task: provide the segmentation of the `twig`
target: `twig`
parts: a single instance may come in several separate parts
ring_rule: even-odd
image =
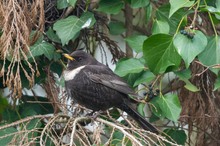
[[[78,122],[86,120],[88,120],[88,118],[86,117],[79,117],[75,119],[72,125],[73,126],[70,139],[70,146],[72,146],[74,142],[73,139],[74,141],[74,135],[76,130],[76,126]]]
[[[12,127],[13,127],[22,123],[30,121],[34,119],[41,118],[51,117],[51,115],[36,115],[34,116],[28,117],[24,119],[19,120],[19,121],[14,122],[10,124],[5,125],[0,127],[0,131],[7,128]]]
[[[95,119],[99,122],[103,123],[110,126],[115,128],[119,130],[124,134],[128,136],[126,137],[130,137],[128,138],[130,139],[140,146],[144,146],[139,142],[141,141],[139,141],[132,135],[126,131],[125,130],[125,129],[115,124],[108,121],[104,120],[100,118]]]

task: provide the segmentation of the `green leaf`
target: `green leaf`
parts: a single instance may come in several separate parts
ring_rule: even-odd
[[[124,31],[125,33],[125,28],[124,23],[120,22],[110,22],[109,25],[109,29],[111,34],[114,35],[119,35],[123,33]]]
[[[109,110],[109,114],[110,114],[112,118],[117,119],[121,117],[121,114],[117,108],[113,108]],[[106,120],[108,120],[107,118]]]
[[[170,32],[171,34],[175,34],[180,21],[182,18],[188,16],[186,15],[195,11],[186,11],[182,9],[180,9],[170,17],[169,18],[170,5],[162,5],[156,12],[156,16],[157,20],[159,20],[164,21],[169,23],[170,28]],[[184,21],[183,22],[181,25],[181,27],[183,27],[188,24]]]
[[[63,9],[67,7],[68,7],[68,5],[67,0],[57,0],[57,8],[59,9]]]
[[[54,46],[51,44],[46,42],[43,42],[39,43],[35,43],[32,47],[31,45],[30,50],[32,54],[34,57],[37,56],[44,55],[50,60],[52,60],[54,56],[55,50]]]
[[[185,81],[183,80],[187,80],[191,78],[191,73],[190,69],[186,69],[181,71],[175,72],[174,73],[180,78],[178,79]]]
[[[113,134],[112,141],[111,140],[111,145],[113,145],[117,146],[121,145],[121,142],[123,138],[124,134],[123,133],[119,131],[115,131]]]
[[[139,105],[138,103],[137,109],[138,113],[142,115],[143,116],[145,116],[144,110],[145,104],[144,103],[140,103]]]
[[[150,70],[155,74],[164,73],[168,67],[170,67],[179,66],[181,59],[177,52],[175,47],[173,44],[173,38],[171,35],[165,34],[155,34],[157,35],[153,35],[147,39],[144,43],[143,48],[144,58]]]
[[[3,96],[2,98],[0,94],[0,116],[9,105],[8,100],[5,98]]]
[[[213,91],[214,91],[220,88],[220,77],[218,77],[215,82]]]
[[[125,38],[125,40],[132,49],[137,53],[143,52],[142,51],[142,49],[144,41],[147,39],[147,36],[141,35],[134,35],[136,36],[132,36]]]
[[[50,27],[46,33],[48,38],[52,41],[57,43],[61,43],[61,42],[60,38],[56,35],[52,28]]]
[[[185,82],[186,84],[184,87],[189,90],[193,92],[196,92],[200,90],[188,80],[191,78],[191,71],[189,69],[185,69],[185,70],[177,72],[173,72],[179,77],[179,79]]]
[[[78,0],[67,0],[68,3],[73,7],[75,7],[75,5],[77,1]]]
[[[178,96],[173,94],[167,94],[169,95],[162,96],[159,98],[160,102],[159,101],[159,106],[164,116],[169,119],[175,122],[177,122],[177,121],[179,118],[181,110],[181,107]]]
[[[123,79],[126,80],[130,87],[134,87],[133,86],[136,80],[140,77],[143,72],[144,71],[137,73],[130,73],[125,76],[123,76]]]
[[[205,65],[208,66],[217,65],[215,64],[220,64],[220,36],[216,36],[212,37],[208,39],[208,43],[205,49],[202,53],[198,55],[199,60]],[[213,71],[217,74],[218,73],[218,69],[210,69]]]
[[[75,16],[70,16],[64,19],[58,20],[54,25],[53,29],[54,29],[61,40],[63,46],[68,43],[71,39],[73,39],[76,34],[81,30],[83,23],[80,19]]]
[[[166,129],[162,132],[167,133],[162,135],[165,136],[167,140],[172,141],[174,140],[178,145],[185,145],[187,138],[187,136],[184,130],[172,129]],[[166,143],[166,146],[172,146],[168,143]]]
[[[218,0],[216,0],[215,4],[218,11],[220,11],[220,1]],[[220,15],[219,14],[215,14],[215,17],[220,20]]]
[[[163,33],[168,34],[170,30],[170,28],[168,22],[159,20],[155,20],[152,28],[152,33],[154,34]]]
[[[102,0],[99,2],[99,6],[97,10],[98,11],[99,11],[103,12],[107,14],[118,14],[120,12],[124,5],[124,2],[120,0]]]
[[[146,10],[145,14],[146,12],[146,21],[144,22],[148,23],[150,21],[152,14],[153,11],[151,10],[153,9],[151,4],[149,4],[146,8],[145,12]]]
[[[200,9],[203,11],[208,11],[208,12],[220,15],[220,10],[219,10],[216,8],[211,6],[207,6],[203,8]]]
[[[144,71],[142,75],[141,73],[141,77],[140,75],[139,77],[135,82],[133,86],[134,87],[135,87],[140,84],[145,82],[146,83],[147,82],[148,83],[152,81],[155,77],[155,75],[151,72],[148,70],[146,71]]]
[[[199,91],[199,89],[188,80],[183,81],[187,84],[184,86],[184,87],[190,91],[195,92]]]
[[[207,39],[205,35],[200,31],[195,31],[195,34],[193,39],[190,39],[186,36],[182,34],[178,33],[174,39],[174,44],[179,54],[183,59],[187,68],[188,68],[190,64],[198,54],[202,52],[205,48],[207,44]]]
[[[27,127],[27,130],[37,129],[41,127],[42,125],[41,121],[39,120],[41,119],[34,119],[32,120],[28,123],[26,129]],[[36,131],[33,130],[32,132],[28,133],[28,140],[30,141],[34,138],[36,138],[39,134],[40,132],[36,130]]]
[[[163,112],[160,107],[161,98],[159,97],[155,97],[150,101],[151,105],[150,103],[151,109],[152,111],[154,116],[159,117],[160,119],[164,119],[165,118],[165,114],[164,116]],[[154,118],[156,117],[152,117]]]
[[[131,59],[124,60],[119,62],[116,66],[115,73],[120,76],[123,77],[121,76],[126,76],[127,74],[134,73],[138,73],[144,70],[145,66],[140,62],[141,61],[135,58],[129,58]]]
[[[131,0],[131,7],[134,8],[138,8],[147,6],[150,2],[149,0]]]
[[[2,146],[5,146],[9,144],[14,136],[16,136],[16,134],[12,135],[13,133],[17,132],[17,129],[13,127],[8,127],[10,128],[7,128],[0,130],[0,137],[4,137],[5,138],[0,138],[0,142]],[[6,136],[6,135],[10,135],[11,136]]]
[[[66,44],[77,35],[80,30],[84,28],[89,27],[94,24],[94,17],[92,13],[88,12],[86,12],[79,18],[75,16],[70,16],[64,19],[58,20],[54,25],[53,29],[54,29],[61,40],[63,46],[64,45]]]
[[[193,5],[194,3],[194,1],[184,0],[170,0],[170,4],[171,6],[169,14],[169,18],[170,17],[179,9],[185,7],[189,7]]]
[[[81,15],[80,19],[83,23],[82,29],[83,28],[89,28],[95,24],[96,20],[93,13],[92,13],[88,11],[86,12],[85,12]]]

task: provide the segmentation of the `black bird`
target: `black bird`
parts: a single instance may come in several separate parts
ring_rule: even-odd
[[[124,111],[128,114],[135,120],[136,120],[143,129],[148,130],[155,133],[158,133],[158,130],[152,125],[145,120],[132,106],[133,100],[127,95],[138,96],[134,92],[128,85],[125,81],[124,81],[118,76],[109,68],[103,64],[98,62],[95,58],[85,52],[81,50],[76,50],[71,55],[65,54],[64,55],[68,60],[67,68],[64,72],[65,85],[67,92],[68,96],[74,99],[78,103],[94,111],[106,110],[112,107],[116,107]]]

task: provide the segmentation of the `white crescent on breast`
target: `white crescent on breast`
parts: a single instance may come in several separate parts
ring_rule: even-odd
[[[65,81],[68,81],[74,79],[74,78],[85,66],[86,65],[82,66],[81,66],[73,70],[65,70],[64,73],[64,77]]]

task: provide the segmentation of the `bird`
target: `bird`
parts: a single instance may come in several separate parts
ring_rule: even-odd
[[[103,64],[99,62],[91,55],[82,50],[77,50],[70,54],[63,54],[68,60],[66,69],[64,71],[65,88],[66,88],[67,95],[79,104],[85,107],[94,111],[104,111],[110,108],[114,107],[118,108],[123,111],[124,111],[129,115],[144,129],[151,132],[158,134],[158,129],[148,122],[144,117],[140,115],[132,105],[136,101],[128,96],[133,96],[137,97],[137,95],[122,78],[115,74],[110,68]]]

